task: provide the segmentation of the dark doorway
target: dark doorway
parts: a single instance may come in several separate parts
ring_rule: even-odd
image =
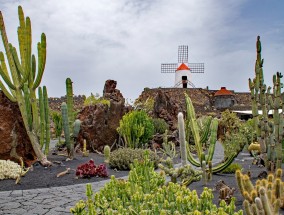
[[[187,88],[187,76],[182,76],[182,80],[183,88]]]

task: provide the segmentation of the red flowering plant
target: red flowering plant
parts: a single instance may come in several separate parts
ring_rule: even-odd
[[[80,177],[81,178],[88,178],[97,176],[98,177],[108,177],[107,169],[105,165],[106,164],[101,164],[98,166],[97,167],[92,159],[86,163],[79,165],[76,170],[76,176]]]

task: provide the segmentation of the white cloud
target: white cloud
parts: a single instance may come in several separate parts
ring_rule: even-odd
[[[137,98],[142,91],[144,87],[157,87],[162,86],[169,87],[174,85],[174,74],[160,74],[160,63],[177,62],[177,46],[183,44],[189,45],[189,62],[205,62],[205,73],[193,75],[193,83],[198,87],[207,87],[217,89],[223,86],[239,91],[248,91],[247,79],[253,76],[253,69],[255,58],[255,40],[257,35],[261,33],[265,52],[263,56],[267,61],[268,76],[284,67],[280,57],[284,50],[282,46],[277,45],[278,39],[274,43],[275,32],[281,32],[281,22],[274,28],[261,29],[250,21],[241,16],[240,11],[247,1],[219,0],[221,1],[185,0],[174,1],[168,0],[153,1],[149,0],[91,0],[77,1],[73,0],[25,1],[0,1],[10,41],[16,42],[17,12],[17,5],[21,4],[26,15],[31,16],[34,43],[39,40],[41,31],[46,33],[48,46],[47,65],[42,84],[47,85],[50,96],[60,96],[65,94],[65,78],[70,77],[74,83],[74,94],[102,93],[104,82],[108,79],[118,80],[118,87],[126,98]]]

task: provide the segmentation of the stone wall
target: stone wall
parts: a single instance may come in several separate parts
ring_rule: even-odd
[[[217,110],[214,106],[215,97],[214,96],[217,90],[210,90],[199,88],[152,88],[154,89],[145,88],[141,94],[138,99],[139,102],[145,101],[149,97],[155,98],[160,90],[165,93],[169,95],[174,101],[177,104],[179,111],[185,111],[185,102],[184,93],[189,95],[193,103],[195,110],[198,115],[206,114],[219,115],[222,110]],[[241,93],[230,90],[234,94],[236,103],[229,109],[234,110],[250,110],[251,108],[250,93],[242,92]]]

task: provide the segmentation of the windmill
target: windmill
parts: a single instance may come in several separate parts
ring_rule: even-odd
[[[194,73],[204,73],[204,63],[188,63],[188,46],[186,45],[182,45],[178,46],[178,63],[166,63],[161,64],[161,72],[164,73],[175,73],[175,83],[174,87],[183,88],[187,88],[187,84],[188,84],[195,88],[195,87],[191,80],[191,74]]]

